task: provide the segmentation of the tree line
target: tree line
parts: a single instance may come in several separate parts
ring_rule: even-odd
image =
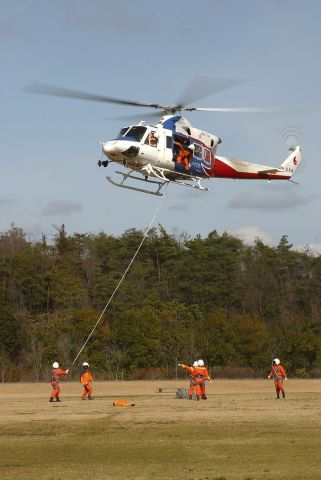
[[[260,375],[268,370],[273,357],[280,357],[291,375],[302,377],[321,376],[321,256],[309,250],[295,251],[284,234],[275,248],[257,240],[250,246],[226,233],[210,232],[207,237],[170,234],[160,225],[149,233],[129,272],[79,359],[89,361],[98,378],[111,379],[142,378],[173,378],[178,375],[177,363],[203,358],[214,376],[249,376]],[[0,373],[2,381],[47,380],[52,362],[56,361],[68,368],[87,338],[143,237],[143,231],[131,229],[118,236],[106,234],[67,234],[63,224],[50,241],[44,236],[39,241],[29,241],[22,230],[14,226],[0,235],[0,326],[2,334],[0,349]]]

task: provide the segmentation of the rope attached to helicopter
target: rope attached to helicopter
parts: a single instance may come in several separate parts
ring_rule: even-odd
[[[89,341],[102,318],[111,302],[126,276],[139,252],[154,223],[164,199],[167,187],[165,184],[165,189],[163,194],[160,198],[154,214],[151,220],[147,229],[146,229],[142,239],[135,253],[129,263],[121,278],[115,288],[95,324],[88,336],[72,363],[73,366]]]

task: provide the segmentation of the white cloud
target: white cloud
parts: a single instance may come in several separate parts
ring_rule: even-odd
[[[78,212],[82,211],[82,207],[81,203],[77,202],[69,201],[57,200],[55,201],[51,201],[47,203],[47,205],[42,208],[41,213],[41,214],[46,216],[55,215],[70,215],[71,213]]]
[[[288,209],[300,206],[309,203],[308,199],[303,198],[295,192],[286,191],[277,193],[261,194],[256,195],[254,194],[241,194],[236,196],[229,201],[227,205],[229,208],[244,209],[252,209],[269,210],[273,211],[283,209]]]
[[[239,238],[247,244],[253,244],[257,238],[264,242],[263,243],[267,244],[271,244],[272,240],[267,233],[262,230],[261,228],[256,225],[251,225],[253,226],[248,226],[232,231],[228,232],[231,234]]]
[[[311,243],[308,244],[303,246],[302,245],[294,246],[293,248],[298,251],[303,251],[307,250],[312,252],[312,253],[317,255],[321,255],[321,244]]]
[[[38,222],[34,223],[26,223],[21,225],[20,227],[30,240],[31,239],[37,239],[42,235],[43,231],[43,226]]]

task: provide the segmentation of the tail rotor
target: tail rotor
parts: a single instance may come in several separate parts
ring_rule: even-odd
[[[287,126],[280,131],[279,137],[283,145],[285,145],[288,150],[293,151],[295,150],[296,146],[301,145],[302,141],[303,134],[301,130],[299,128],[292,126]],[[299,171],[303,169],[305,165],[305,161],[302,159],[297,169],[297,171]]]

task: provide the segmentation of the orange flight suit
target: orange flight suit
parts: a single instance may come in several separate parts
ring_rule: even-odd
[[[190,374],[191,375],[190,382],[189,395],[189,399],[191,399],[193,398],[194,390],[195,392],[197,397],[197,385],[194,378],[195,372],[195,367],[193,367],[186,365],[182,365],[183,368],[187,370]]]
[[[89,400],[92,398],[92,388],[93,376],[88,367],[87,369],[85,369],[80,378],[80,383],[83,385],[84,389],[82,394],[82,398],[84,401],[87,395]]]
[[[209,380],[210,378],[207,370],[205,366],[197,366],[199,367],[195,367],[194,372],[195,377],[194,377],[198,386],[197,392],[197,396],[203,397],[201,398],[203,399],[207,399],[206,395],[205,386],[205,380]]]
[[[56,398],[56,401],[61,401],[59,400],[60,388],[60,376],[64,376],[69,374],[65,371],[59,368],[53,368],[52,372],[51,373],[51,385],[53,389],[52,393],[51,394],[51,399]]]
[[[177,163],[183,164],[186,171],[189,171],[190,167],[190,161],[192,153],[191,150],[187,149],[184,149],[184,148],[182,144],[178,142],[175,142],[179,150],[176,160]]]
[[[278,365],[273,365],[271,370],[268,376],[268,378],[269,378],[273,377],[277,396],[278,399],[279,397],[280,392],[282,392],[283,397],[285,396],[284,387],[283,382],[284,384],[284,379],[288,377],[284,368],[281,364]]]
[[[199,365],[197,374],[201,374],[203,375],[203,379],[200,383],[200,385],[201,395],[202,399],[207,399],[206,394],[206,380],[210,380],[210,377],[208,371],[205,366],[200,366]]]

